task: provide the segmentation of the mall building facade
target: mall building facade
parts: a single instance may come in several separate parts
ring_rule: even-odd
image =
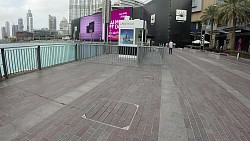
[[[120,17],[114,16],[120,11],[125,10],[128,15],[122,14],[117,14],[123,17],[125,16],[129,16],[133,19],[138,19],[146,21],[145,27],[147,27],[144,32],[148,40],[144,40],[143,42],[148,42],[153,43],[152,42],[156,45],[164,45],[171,40],[177,44],[177,47],[183,47],[191,42],[190,38],[191,16],[192,11],[191,4],[192,4],[191,0],[152,0],[146,3],[141,6],[136,7],[120,7],[112,10],[111,15],[111,23],[107,26],[111,28],[116,26],[117,22]],[[92,41],[99,41],[104,40],[107,36],[111,35],[110,39],[111,38],[113,42],[117,41],[111,37],[116,37],[117,31],[112,32],[109,28],[107,31],[113,33],[106,33],[102,25],[102,32],[100,33],[100,26],[99,22],[102,14],[96,13],[89,16],[82,17],[71,21],[71,31],[76,31],[71,33],[71,37],[74,39],[87,40],[90,35],[85,36],[85,34],[90,34],[89,31],[83,30],[80,28],[88,29],[94,27],[92,31],[99,33],[94,35],[100,35],[97,37]],[[111,27],[110,24],[116,24]],[[89,22],[86,26],[85,22]],[[129,8],[129,12],[126,10]],[[93,35],[95,33],[90,33]],[[87,28],[85,27],[90,26]]]

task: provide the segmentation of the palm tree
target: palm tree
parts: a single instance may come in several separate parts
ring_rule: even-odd
[[[248,4],[249,6],[249,0],[224,0],[224,3],[219,6],[218,13],[218,19],[220,19],[220,21],[217,21],[224,24],[229,22],[232,27],[231,35],[229,43],[232,46],[229,46],[229,49],[233,49],[235,44],[235,36],[236,24],[239,23],[249,22],[250,20],[249,13],[249,9]]]
[[[216,14],[217,16],[218,7],[215,5],[211,5],[207,7],[204,11],[202,17],[201,15],[201,19],[202,23],[209,24],[210,24],[211,29],[210,36],[210,46],[212,49],[213,45],[213,39],[212,39],[214,31],[213,33],[213,29],[214,25],[217,21],[217,17]]]

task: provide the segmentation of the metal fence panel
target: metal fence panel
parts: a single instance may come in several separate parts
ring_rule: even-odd
[[[27,47],[29,48],[24,48],[6,49],[4,50],[5,54],[6,64],[7,70],[7,74],[9,75],[13,75],[19,73],[27,72],[32,71],[36,69],[37,69],[36,54],[36,48],[34,47]]]
[[[70,62],[75,60],[75,54],[74,56],[75,50],[75,49],[74,45],[55,45],[51,46],[41,46],[41,64],[42,68],[48,67],[56,65],[65,63]]]
[[[89,58],[85,56],[83,59],[88,62],[108,63],[111,64],[120,64],[135,65],[137,64],[135,51],[130,49],[133,47],[124,46],[110,45],[93,45],[89,46],[87,45],[83,45],[83,48],[89,48],[84,50],[85,52],[86,50],[85,55],[89,55],[90,56]],[[134,54],[135,55],[130,55],[130,54]],[[92,49],[89,49],[90,48]]]
[[[0,53],[0,78],[4,76],[5,72],[9,75],[13,75],[18,73],[27,72],[43,68],[65,63],[73,61],[82,60],[89,62],[106,63],[111,64],[134,65],[164,66],[166,62],[166,48],[162,47],[137,46],[133,47],[129,46],[123,46],[104,44],[88,44],[78,44],[77,45],[71,44],[64,44],[35,46],[7,48],[1,49],[1,53],[3,53],[5,57],[5,61],[6,67],[3,66],[2,55]]]
[[[165,66],[166,60],[166,56],[165,58],[166,52],[166,48],[164,47],[154,47],[156,46],[151,47],[145,46],[141,46],[143,47],[139,47],[138,62],[139,65],[143,65],[158,66]]]
[[[136,65],[151,65],[164,66],[165,62],[166,49],[163,47],[158,47],[140,46],[136,47],[126,46],[111,45],[105,44],[80,44],[78,50],[79,48],[79,58],[82,59],[87,62],[93,62],[104,63],[115,64]]]

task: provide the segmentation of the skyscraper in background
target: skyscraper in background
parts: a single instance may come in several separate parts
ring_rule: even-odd
[[[71,22],[71,20],[76,19],[83,16],[91,15],[97,12],[98,12],[99,8],[102,7],[102,0],[69,0],[70,4],[69,2],[69,22]]]
[[[60,28],[59,33],[62,37],[63,36],[68,34],[68,22],[66,18],[64,16],[62,20],[60,23]]]
[[[18,31],[18,25],[14,25],[13,23],[12,28],[12,36],[16,36],[16,32]]]
[[[30,9],[28,10],[28,12],[26,16],[27,17],[27,31],[29,31],[29,32],[33,30],[33,18],[32,18],[32,14]],[[31,21],[32,21],[32,22]],[[31,23],[30,23],[31,22]],[[32,28],[31,27],[32,27]]]
[[[29,30],[27,31],[32,32],[33,32],[33,17],[29,17],[28,22],[29,20],[29,26],[28,24]]]
[[[8,21],[6,21],[5,26],[5,30],[7,38],[8,37],[10,37],[10,25]]]
[[[6,35],[6,31],[5,27],[1,27],[1,32],[2,38],[3,40]]]
[[[119,0],[120,5],[124,7],[138,7],[143,6],[143,5],[142,1],[138,0]]]
[[[56,31],[56,17],[54,16],[49,15],[49,30],[52,31]]]
[[[19,18],[18,21],[18,31],[23,31],[24,27],[23,23],[23,19],[21,18]]]

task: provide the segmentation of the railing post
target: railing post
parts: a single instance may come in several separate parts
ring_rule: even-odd
[[[83,43],[82,46],[79,47],[80,55],[81,53],[81,58],[79,59],[85,59],[85,45]]]
[[[37,59],[38,69],[41,70],[41,57],[40,50],[40,46],[38,46],[37,49]]]
[[[140,45],[137,45],[137,65],[139,65],[141,61],[140,58]]]
[[[4,76],[7,80],[8,79],[7,68],[5,54],[3,47],[1,50],[2,60],[3,66]]]
[[[1,67],[0,68],[0,80],[2,78]]]
[[[77,54],[77,43],[75,46],[75,61],[79,60],[78,59]]]

